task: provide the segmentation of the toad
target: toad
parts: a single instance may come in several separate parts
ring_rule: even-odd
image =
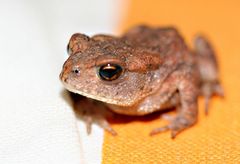
[[[197,36],[194,41],[194,49],[189,48],[180,34],[174,27],[152,27],[141,25],[129,29],[126,33],[119,37],[115,36],[98,34],[91,37],[78,33],[72,35],[68,45],[69,58],[64,63],[60,78],[65,88],[71,92],[81,95],[88,99],[75,99],[78,108],[83,111],[82,114],[85,119],[88,133],[91,131],[91,124],[95,121],[102,127],[114,135],[117,134],[111,127],[107,121],[103,112],[103,108],[107,107],[107,109],[119,114],[126,115],[135,115],[140,116],[149,114],[158,111],[170,108],[177,108],[175,117],[165,114],[162,116],[169,121],[168,125],[154,129],[149,133],[153,135],[167,130],[171,130],[171,137],[173,138],[180,132],[196,123],[198,115],[198,97],[202,95],[205,99],[205,112],[208,113],[208,106],[210,98],[214,95],[223,96],[223,90],[220,84],[218,66],[214,51],[207,39],[201,36]]]

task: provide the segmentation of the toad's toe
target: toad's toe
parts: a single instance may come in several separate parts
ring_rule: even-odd
[[[176,137],[177,134],[186,129],[192,125],[196,122],[196,119],[194,118],[187,117],[179,115],[177,116],[172,120],[170,122],[168,125],[158,128],[154,129],[150,132],[150,135],[154,135],[165,131],[170,130],[171,132],[171,137],[172,139]]]

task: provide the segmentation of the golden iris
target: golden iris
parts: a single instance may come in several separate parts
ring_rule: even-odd
[[[123,71],[122,67],[116,64],[105,64],[107,65],[102,65],[99,69],[99,75],[102,80],[111,81],[115,80],[119,78]]]

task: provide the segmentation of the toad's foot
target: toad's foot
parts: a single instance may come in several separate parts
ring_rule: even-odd
[[[218,82],[216,83],[212,83],[208,82],[210,83],[204,83],[201,88],[202,95],[204,96],[205,102],[205,113],[207,116],[209,109],[208,111],[209,107],[209,102],[212,96],[214,95],[219,96],[223,98],[224,97],[224,93],[223,89],[219,83]]]
[[[117,135],[116,131],[111,127],[106,118],[108,117],[112,117],[113,115],[106,107],[99,103],[83,97],[76,95],[72,95],[74,96],[73,101],[74,99],[74,108],[77,115],[77,116],[85,122],[87,131],[87,134],[91,134],[92,124],[95,123],[110,133],[114,136]]]
[[[180,68],[169,77],[171,80],[172,84],[174,84],[180,96],[180,102],[178,106],[177,107],[177,113],[176,117],[173,118],[167,115],[164,115],[164,119],[165,117],[170,123],[167,125],[163,127],[155,129],[149,135],[153,135],[170,129],[172,138],[175,138],[178,133],[188,128],[194,124],[197,120],[198,113],[197,96],[198,98],[197,78],[195,73],[191,68],[191,67],[184,65],[183,64]]]
[[[90,134],[91,134],[92,125],[94,122],[101,127],[110,133],[114,136],[117,135],[116,131],[112,128],[104,116],[92,115],[91,113],[90,115],[86,114],[82,116],[82,117],[85,122],[88,136]]]
[[[175,117],[166,114],[161,117],[171,122],[168,125],[158,128],[152,130],[150,134],[151,136],[165,131],[170,130],[171,132],[171,138],[174,139],[178,133],[194,124],[196,122],[196,118],[194,117],[189,117],[182,114],[180,114]]]
[[[207,39],[202,36],[197,36],[194,43],[195,47],[195,53],[196,55],[198,68],[200,73],[201,81],[201,94],[204,96],[205,100],[205,114],[208,114],[208,110],[209,102],[212,96],[214,95],[222,97],[224,96],[223,88],[221,86],[219,79],[219,73],[217,59],[214,50],[212,46]]]

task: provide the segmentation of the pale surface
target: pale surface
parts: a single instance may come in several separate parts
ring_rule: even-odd
[[[103,131],[95,125],[93,129],[93,134],[89,137],[86,136],[85,125],[76,119],[71,107],[62,95],[62,86],[58,78],[63,63],[67,56],[66,51],[66,47],[68,40],[73,33],[77,32],[81,32],[89,34],[112,31],[118,19],[115,13],[117,11],[115,7],[120,5],[108,0],[101,0],[81,1],[77,0],[69,1],[39,1],[24,0],[20,1],[0,1],[0,67],[1,83],[0,102],[0,163],[3,164],[46,164],[44,163],[59,164],[100,163],[101,159],[101,155]]]

